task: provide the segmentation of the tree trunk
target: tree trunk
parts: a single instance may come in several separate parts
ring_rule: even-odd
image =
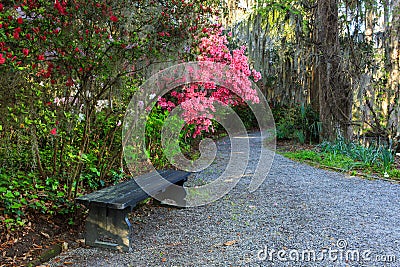
[[[322,123],[322,138],[331,140],[336,138],[338,135],[342,135],[345,139],[350,139],[352,134],[351,125],[351,111],[353,99],[352,91],[350,86],[346,80],[347,76],[344,70],[341,69],[340,45],[339,40],[338,15],[338,0],[322,0],[318,2],[316,13],[316,51],[318,54],[317,63],[315,67],[316,83],[318,94],[320,119]]]
[[[395,102],[399,100],[395,98],[398,97],[400,93],[400,46],[399,42],[400,38],[400,0],[394,0],[393,2],[392,21],[390,31],[390,36],[389,40],[390,44],[389,56],[390,60],[389,69],[390,73],[388,82],[391,91],[395,97],[393,104],[395,105],[392,120],[394,121],[393,124],[397,126],[392,134],[397,135],[395,142],[400,142],[400,104]]]

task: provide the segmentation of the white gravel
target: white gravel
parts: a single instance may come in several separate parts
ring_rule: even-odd
[[[318,169],[292,161],[276,154],[271,171],[260,188],[251,194],[247,189],[252,175],[244,176],[230,193],[217,201],[202,207],[179,209],[157,206],[137,211],[138,221],[134,224],[132,253],[122,253],[103,249],[89,248],[80,248],[68,251],[47,263],[51,266],[62,266],[65,261],[77,266],[250,266],[400,266],[400,185],[378,180],[368,180]],[[217,159],[210,168],[190,177],[190,184],[203,183],[218,176],[223,170],[229,146],[226,140],[219,141]],[[257,155],[260,151],[254,150],[246,173],[251,174],[255,167]],[[251,148],[257,147],[258,138],[250,138]]]

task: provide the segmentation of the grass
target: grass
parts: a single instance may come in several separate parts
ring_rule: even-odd
[[[328,167],[332,167],[342,169],[347,171],[353,168],[356,163],[354,160],[347,156],[338,154],[327,153],[310,150],[300,150],[302,151],[290,152],[284,152],[283,155],[291,159],[296,160],[302,162],[311,162]]]
[[[309,164],[314,166],[337,170],[348,173],[352,175],[366,176],[368,177],[377,176],[393,180],[400,181],[400,170],[395,168],[392,164],[385,162],[387,155],[384,155],[382,159],[378,161],[379,155],[374,158],[373,156],[368,156],[366,152],[364,155],[365,161],[355,156],[357,153],[353,156],[346,153],[338,153],[337,150],[328,152],[313,149],[315,150],[300,150],[293,152],[282,152],[282,155],[291,159]]]

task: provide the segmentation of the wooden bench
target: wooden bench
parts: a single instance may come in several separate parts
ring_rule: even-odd
[[[131,224],[127,216],[137,204],[151,196],[153,196],[162,202],[164,200],[168,201],[167,196],[174,196],[174,201],[180,206],[185,206],[185,202],[186,192],[183,185],[190,173],[182,171],[170,170],[162,170],[157,172],[165,179],[164,181],[156,172],[147,173],[129,180],[80,197],[76,199],[77,202],[86,206],[89,210],[85,228],[85,245],[109,248],[126,251],[130,251],[131,247]],[[142,185],[146,184],[146,193],[138,184]],[[179,187],[173,186],[167,186],[172,184],[180,185]],[[167,179],[171,184],[165,183]]]

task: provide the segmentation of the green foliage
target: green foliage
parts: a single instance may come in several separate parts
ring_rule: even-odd
[[[0,171],[0,207],[4,212],[4,219],[5,227],[9,229],[25,225],[27,221],[25,217],[26,213],[59,214],[68,213],[74,211],[73,202],[68,201],[66,197],[67,187],[61,185],[56,177],[49,177],[44,180],[38,180],[35,173],[27,173],[20,171],[13,173],[6,172],[6,171],[3,167]]]
[[[151,160],[155,168],[161,168],[173,163],[173,158],[180,153],[186,156],[189,156],[189,152],[193,152],[192,145],[200,138],[193,139],[192,134],[195,129],[195,125],[186,125],[183,127],[184,123],[183,119],[175,116],[171,117],[169,111],[161,109],[160,107],[155,107],[151,112],[146,122],[146,130],[145,134],[146,138],[146,148],[148,152],[148,156]],[[168,129],[174,129],[179,131],[179,139],[172,136],[164,136],[165,143],[163,147],[162,141],[163,127],[166,127],[166,121],[168,117]],[[168,134],[168,130],[166,130],[164,134]]]
[[[347,156],[339,154],[325,153],[321,153],[316,151],[306,150],[285,153],[283,154],[289,158],[294,159],[302,162],[309,161],[320,164],[324,166],[338,168],[346,170],[349,170],[353,168],[355,164],[354,160]]]
[[[325,141],[317,146],[318,150],[302,150],[294,152],[287,152],[283,155],[295,160],[302,161],[313,162],[327,167],[338,168],[345,171],[356,170],[360,170],[364,173],[378,173],[379,175],[393,179],[400,179],[400,170],[395,168],[393,165],[394,161],[394,155],[392,150],[383,146],[364,146],[351,142],[345,141],[341,136],[334,142],[329,142]]]
[[[301,105],[292,107],[278,105],[272,109],[275,120],[277,136],[278,140],[292,139],[297,141],[302,144],[308,141],[310,143],[319,141],[319,135],[321,131],[321,124],[318,115],[310,106],[306,106],[302,103]]]
[[[340,154],[345,155],[349,157],[358,162],[362,167],[366,168],[377,167],[380,171],[382,173],[389,171],[394,161],[394,155],[392,150],[383,146],[376,146],[372,145],[368,146],[364,146],[357,144],[353,142],[349,142],[345,140],[340,136],[335,142],[329,142],[325,141],[319,145],[321,151],[330,153],[335,154]]]
[[[245,104],[240,104],[242,105],[238,105],[233,108],[234,112],[237,113],[241,121],[242,121],[244,125],[247,130],[251,130],[258,129],[258,123],[256,118],[253,112],[249,106]]]

